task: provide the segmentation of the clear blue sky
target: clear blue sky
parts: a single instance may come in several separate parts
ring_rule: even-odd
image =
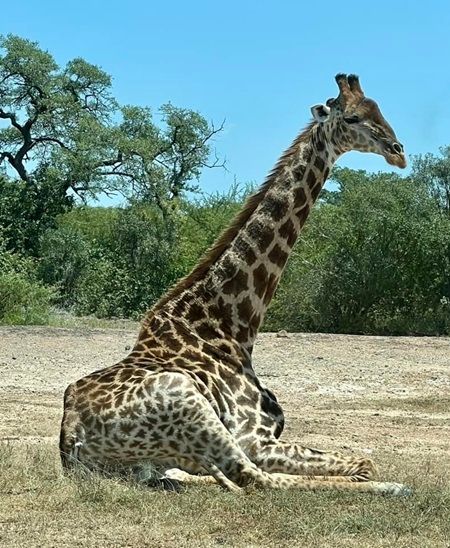
[[[269,1],[155,1],[149,0],[99,1],[23,0],[18,7],[1,11],[0,34],[12,33],[37,41],[62,64],[78,55],[99,66],[113,76],[114,93],[120,102],[157,107],[168,100],[177,106],[194,109],[218,123],[226,118],[226,129],[216,142],[218,153],[226,157],[229,173],[218,170],[203,172],[201,187],[208,191],[226,189],[234,180],[260,182],[281,153],[310,118],[309,107],[337,94],[333,76],[338,72],[354,72],[360,75],[366,94],[376,99],[409,154],[437,152],[439,146],[450,144],[450,3],[444,0],[403,2],[390,0],[333,2]],[[390,169],[381,158],[354,152],[340,160],[340,165],[376,171]]]

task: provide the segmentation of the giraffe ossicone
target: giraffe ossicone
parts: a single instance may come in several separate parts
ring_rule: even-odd
[[[389,164],[405,168],[406,162],[403,148],[375,102],[365,97],[357,77],[340,74],[335,77],[339,88],[339,96],[313,108],[314,119],[282,156],[257,193],[249,198],[239,214],[192,271],[165,294],[145,316],[136,344],[128,356],[117,364],[94,372],[69,385],[65,393],[60,445],[62,464],[67,468],[80,464],[90,469],[151,466],[156,481],[164,481],[165,476],[187,482],[216,482],[229,490],[238,490],[248,484],[272,488],[329,489],[377,493],[406,494],[406,489],[401,484],[374,481],[375,467],[371,460],[290,444],[280,440],[284,424],[284,413],[274,394],[259,381],[252,364],[253,344],[293,246],[337,158],[349,150],[380,153]]]

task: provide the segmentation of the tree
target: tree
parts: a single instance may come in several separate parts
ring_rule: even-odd
[[[108,194],[120,192],[127,197],[136,197],[156,204],[165,215],[173,203],[184,191],[196,189],[192,181],[198,178],[203,168],[224,165],[217,157],[210,161],[212,139],[222,128],[209,123],[198,113],[168,104],[162,106],[159,111],[160,123],[156,123],[149,107],[120,106],[111,94],[111,77],[100,68],[80,58],[69,61],[65,67],[59,67],[51,55],[39,48],[38,44],[16,36],[0,37],[0,165],[4,179],[20,184],[22,194],[34,193],[35,198],[45,208],[50,188],[60,207],[60,213],[71,207],[77,197],[83,201],[96,198],[102,193]]]
[[[430,153],[415,155],[412,160],[412,177],[417,180],[425,184],[428,188],[430,193],[436,200],[441,208],[448,214],[450,214],[450,145],[439,149],[440,153],[440,157]]]
[[[7,124],[0,130],[0,163],[7,162],[15,175],[30,185],[36,184],[37,175],[41,178],[56,154],[63,150],[81,158],[94,152],[88,147],[92,132],[99,143],[117,105],[110,93],[111,79],[105,72],[81,59],[71,60],[63,70],[59,68],[50,54],[40,49],[37,44],[15,36],[10,35],[0,39],[0,46],[5,52],[0,58],[0,117]],[[79,190],[77,178],[65,175],[66,189]],[[103,158],[97,163],[104,163],[107,158]],[[78,175],[72,170],[71,175]],[[106,152],[103,146],[102,153]]]

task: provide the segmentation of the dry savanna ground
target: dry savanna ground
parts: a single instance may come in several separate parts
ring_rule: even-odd
[[[434,548],[450,546],[450,340],[445,338],[400,338],[305,334],[281,336],[263,334],[255,347],[255,366],[263,381],[277,392],[287,414],[287,428],[284,437],[294,442],[371,456],[379,465],[383,479],[404,482],[415,488],[412,497],[396,498],[338,493],[284,492],[249,490],[243,494],[230,494],[215,486],[191,487],[181,494],[154,491],[111,479],[62,477],[56,448],[64,387],[71,381],[93,370],[113,363],[125,355],[135,336],[137,329],[110,329],[0,328],[0,545],[7,547],[69,546],[76,547],[142,546],[157,547],[246,546],[352,547],[381,546]]]

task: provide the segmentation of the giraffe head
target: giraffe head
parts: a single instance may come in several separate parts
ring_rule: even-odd
[[[336,79],[340,92],[337,98],[329,99],[325,105],[314,105],[311,110],[316,121],[330,127],[333,131],[340,152],[355,150],[363,152],[371,152],[382,155],[389,164],[402,168],[406,167],[406,160],[402,144],[398,140],[393,130],[381,113],[380,109],[375,101],[366,97],[361,87],[357,75],[337,74]]]

